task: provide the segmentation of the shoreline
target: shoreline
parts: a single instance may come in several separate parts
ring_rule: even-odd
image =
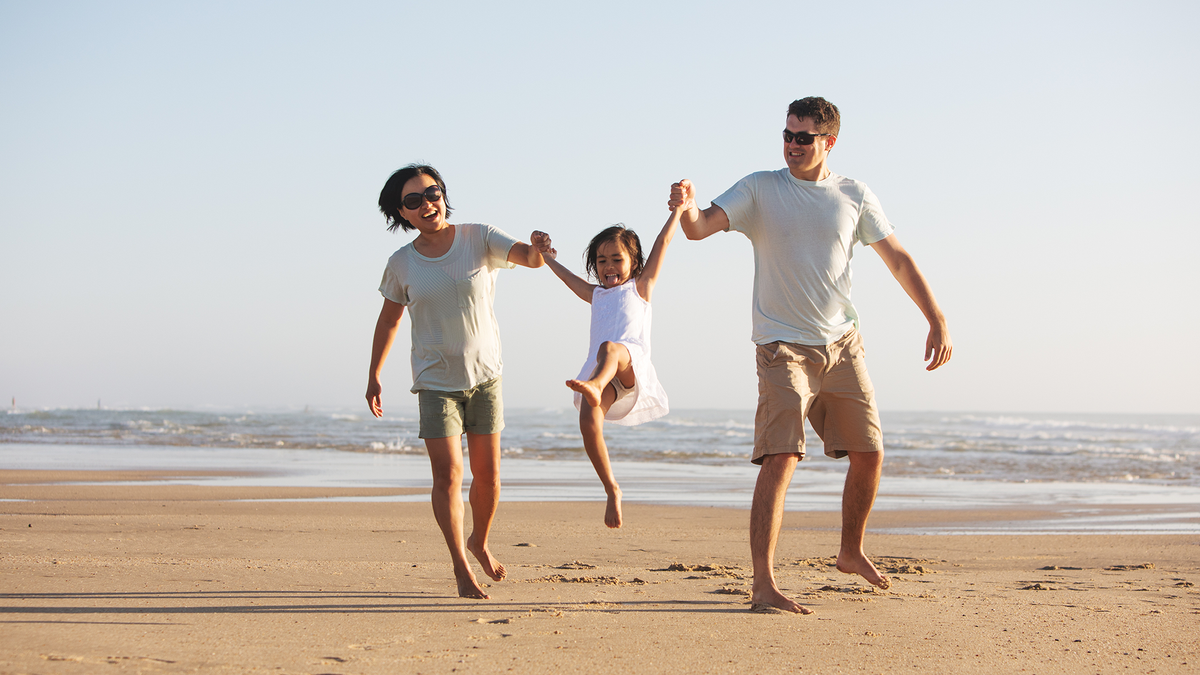
[[[0,501],[0,571],[5,581],[0,610],[0,672],[87,673],[102,667],[119,672],[506,672],[778,672],[882,672],[915,668],[937,673],[1016,671],[1059,672],[1190,672],[1200,665],[1193,629],[1200,610],[1198,539],[1182,535],[1059,535],[967,534],[945,538],[880,532],[953,520],[972,522],[1041,518],[1045,510],[881,511],[872,516],[866,551],[895,581],[887,592],[829,567],[838,542],[837,512],[786,512],[775,568],[781,589],[817,611],[811,616],[753,614],[748,611],[749,565],[746,511],[731,508],[627,504],[625,529],[603,528],[601,502],[508,502],[501,504],[490,547],[509,568],[509,579],[486,585],[491,601],[455,598],[449,559],[427,502],[281,500],[377,492],[377,488],[153,485],[157,472],[96,472],[90,485],[52,484],[54,476],[0,471],[2,494],[28,501]]]

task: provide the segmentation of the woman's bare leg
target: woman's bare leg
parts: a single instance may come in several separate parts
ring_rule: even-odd
[[[492,556],[488,544],[490,530],[498,505],[500,486],[499,466],[500,462],[500,434],[477,434],[467,433],[468,451],[472,475],[469,497],[472,509],[473,531],[466,541],[466,548],[474,554],[485,573],[492,579],[498,581],[506,577],[506,568]]]
[[[467,561],[462,529],[464,507],[461,494],[462,489],[463,467],[460,436],[424,440],[431,463],[433,476],[432,503],[435,517],[451,554],[454,572],[460,597],[483,599],[489,599],[488,595],[479,585]]]

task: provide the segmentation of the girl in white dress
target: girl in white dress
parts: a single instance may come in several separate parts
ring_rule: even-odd
[[[651,293],[662,268],[663,257],[679,221],[677,209],[664,225],[648,257],[643,259],[641,243],[636,233],[618,224],[606,229],[594,237],[588,247],[585,259],[587,273],[600,283],[595,285],[576,275],[556,261],[556,250],[542,251],[546,262],[558,277],[579,297],[592,305],[590,340],[588,359],[577,378],[565,383],[575,392],[575,405],[580,411],[580,427],[585,449],[608,495],[604,524],[613,529],[622,525],[621,491],[612,472],[603,435],[604,420],[623,425],[637,425],[660,417],[668,413],[668,401],[651,362]]]

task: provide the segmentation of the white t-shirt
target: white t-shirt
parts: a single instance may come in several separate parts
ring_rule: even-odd
[[[515,267],[506,257],[517,240],[497,228],[482,224],[457,224],[453,243],[447,253],[437,258],[428,258],[418,253],[411,243],[396,251],[388,261],[379,290],[386,299],[407,306],[411,319],[413,385],[411,390],[463,391],[500,376],[502,368],[500,335],[493,308],[497,269]]]
[[[762,344],[780,341],[806,345],[830,345],[858,324],[858,315],[851,301],[851,261],[855,243],[867,245],[883,240],[894,231],[874,194],[861,182],[835,174],[816,182],[795,179],[786,168],[776,171],[751,173],[713,201],[728,215],[730,229],[743,233],[753,244],[755,265],[752,342]]]

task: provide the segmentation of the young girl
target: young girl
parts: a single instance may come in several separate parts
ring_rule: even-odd
[[[551,249],[543,251],[546,262],[560,279],[579,297],[592,305],[590,343],[587,362],[576,379],[566,381],[567,386],[575,391],[575,405],[580,411],[580,427],[586,451],[608,495],[604,523],[612,529],[622,526],[621,491],[612,472],[603,435],[604,419],[622,425],[637,425],[660,417],[668,413],[668,401],[650,360],[651,294],[662,267],[663,257],[679,221],[680,211],[675,210],[660,232],[648,258],[644,260],[640,240],[634,232],[618,225],[606,229],[594,237],[586,252],[586,271],[600,283],[594,285],[572,273],[555,260],[556,252]]]

